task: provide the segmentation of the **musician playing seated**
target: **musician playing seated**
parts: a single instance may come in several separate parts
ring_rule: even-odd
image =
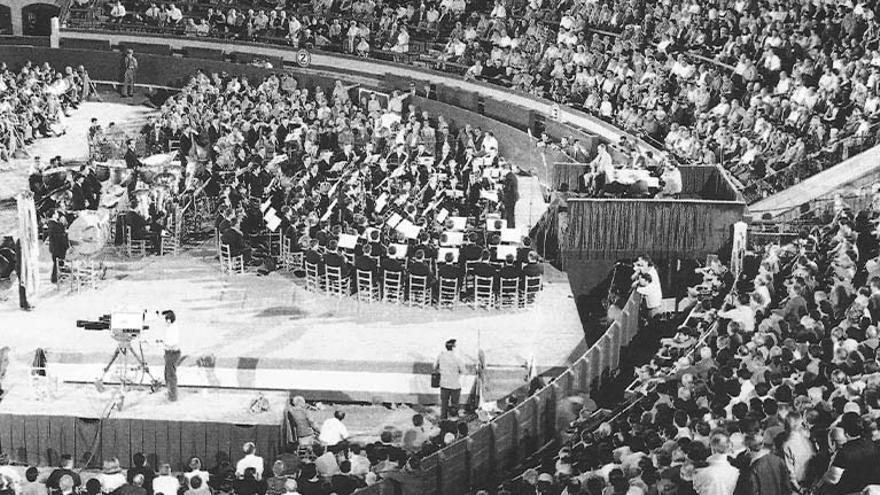
[[[462,267],[467,268],[467,261],[475,261],[479,260],[482,253],[482,249],[478,244],[479,235],[475,232],[471,232],[464,238],[462,247],[460,249],[460,262]]]
[[[444,261],[438,264],[438,277],[444,279],[460,279],[462,275],[462,270],[460,266],[454,262],[454,256],[452,252],[447,252],[444,257]]]
[[[342,279],[351,277],[352,270],[352,266],[348,263],[343,255],[339,251],[337,240],[333,239],[329,241],[327,249],[323,257],[323,261],[326,267],[338,267],[342,269],[340,271]]]
[[[508,254],[505,259],[505,263],[499,271],[499,275],[501,279],[520,279],[523,275],[523,271],[521,267],[517,262],[515,256],[511,254]]]
[[[252,259],[252,247],[246,240],[241,229],[241,220],[236,220],[231,226],[221,233],[220,239],[221,243],[229,246],[229,252],[232,257],[243,256],[244,262],[248,265]]]
[[[387,249],[388,256],[384,257],[381,261],[381,268],[384,278],[384,272],[403,272],[403,267],[401,263],[398,259],[391,257],[395,255],[397,250],[396,246],[391,245]]]
[[[309,242],[309,246],[305,253],[304,259],[306,263],[318,266],[318,275],[323,275],[325,270],[324,261],[319,243],[317,239],[312,238]]]
[[[409,275],[426,277],[426,282],[428,286],[432,285],[434,283],[433,274],[425,258],[425,252],[420,249],[416,251],[414,256],[411,260],[407,267],[407,271]]]
[[[524,276],[528,277],[543,276],[543,265],[538,262],[538,257],[537,252],[531,251],[528,256],[528,263],[523,267],[522,271]]]
[[[490,262],[490,252],[484,249],[481,253],[479,261],[473,265],[473,272],[475,276],[486,277],[490,277],[497,280],[497,269]]]
[[[372,257],[372,244],[365,244],[362,249],[362,253],[355,256],[355,268],[359,271],[369,272],[373,275],[373,279],[376,280],[378,273],[378,265],[376,260]]]

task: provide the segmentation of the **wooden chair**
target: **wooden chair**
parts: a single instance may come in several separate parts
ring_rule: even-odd
[[[333,266],[327,265],[325,268],[324,281],[325,279],[325,290],[328,295],[339,297],[350,295],[351,292],[350,287],[350,276],[343,276],[342,270],[343,266]]]
[[[287,270],[297,272],[303,270],[304,254],[302,251],[293,251],[292,248],[294,240],[290,238],[286,238],[282,244],[281,266],[282,266]]]
[[[403,271],[390,271],[386,270],[383,274],[382,295],[382,301],[398,304],[404,301],[404,286]]]
[[[408,276],[408,304],[411,306],[424,307],[431,304],[431,291],[428,285],[428,277],[410,274]]]
[[[306,290],[317,292],[323,289],[323,280],[320,276],[319,269],[319,265],[315,263],[311,263],[304,260],[304,264],[306,276]]]
[[[147,239],[141,239],[138,240],[132,239],[131,227],[127,225],[125,227],[125,241],[126,253],[128,257],[144,257],[147,253]]]
[[[493,308],[495,305],[495,292],[494,294],[495,285],[494,277],[485,277],[474,275],[473,301],[474,307]]]
[[[460,278],[450,278],[438,277],[438,307],[443,308],[452,308],[458,303],[460,291]]]
[[[372,271],[364,270],[357,270],[356,273],[357,299],[362,302],[366,302],[370,303],[379,300],[379,290],[374,280]]]
[[[513,309],[519,307],[520,286],[520,278],[500,278],[499,288],[498,307],[504,309]]]
[[[538,294],[542,289],[542,277],[538,275],[536,276],[525,276],[523,282],[520,297],[520,305],[523,307],[528,307],[534,305]]]
[[[240,254],[235,256],[231,255],[230,245],[220,243],[220,258],[221,270],[225,273],[244,273],[244,256]]]

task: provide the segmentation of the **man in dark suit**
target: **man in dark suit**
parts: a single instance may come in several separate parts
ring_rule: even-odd
[[[346,260],[339,251],[336,239],[329,240],[327,251],[324,255],[323,260],[326,267],[339,267],[342,278],[347,278],[351,276],[352,267]]]
[[[58,260],[64,261],[69,244],[65,220],[61,212],[56,210],[53,214],[51,219],[48,223],[48,236],[49,250],[52,256],[53,266],[51,280],[52,283],[57,283],[57,276]]]
[[[510,164],[505,164],[504,168],[506,171],[503,182],[502,202],[504,211],[504,217],[507,221],[507,228],[515,228],[515,205],[519,199],[518,186],[518,179]]]
[[[229,246],[230,255],[234,257],[242,254],[245,264],[250,263],[252,254],[252,248],[245,239],[241,229],[241,223],[240,220],[233,225],[221,233],[221,243],[225,244]]]

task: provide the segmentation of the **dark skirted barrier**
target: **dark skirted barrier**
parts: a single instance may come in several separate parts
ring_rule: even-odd
[[[569,223],[567,234],[559,242],[564,259],[612,259],[633,258],[643,254],[662,259],[700,257],[716,252],[730,239],[732,225],[744,218],[746,207],[744,203],[731,201],[605,199],[572,198],[568,200]]]
[[[259,455],[267,461],[267,470],[278,453],[280,428],[275,425],[250,425],[207,422],[113,418],[101,420],[93,418],[78,418],[65,416],[0,414],[0,450],[14,463],[44,466],[50,465],[57,466],[63,453],[73,455],[78,467],[100,468],[102,460],[117,457],[125,468],[130,466],[132,454],[142,452],[154,467],[167,461],[174,470],[183,470],[191,457],[198,457],[208,466],[212,466],[221,454],[234,461],[243,456],[241,448],[245,442],[254,442]]]

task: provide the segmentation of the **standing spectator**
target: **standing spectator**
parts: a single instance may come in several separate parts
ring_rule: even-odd
[[[329,418],[322,423],[319,439],[322,445],[329,447],[334,447],[348,439],[349,433],[346,427],[342,422],[345,417],[345,413],[339,410],[335,410],[333,417]]]
[[[446,341],[445,346],[445,350],[439,354],[434,365],[434,371],[440,373],[440,391],[441,419],[447,419],[450,413],[457,416],[457,410],[459,403],[461,388],[461,376],[465,370],[464,364],[455,352],[456,343],[456,339],[451,339]]]
[[[122,97],[133,97],[134,93],[134,88],[137,70],[139,66],[139,62],[134,55],[133,49],[129,48],[126,51],[121,63],[121,72],[122,76],[121,80],[122,84],[121,93]]]
[[[253,468],[255,472],[255,479],[258,480],[262,479],[264,464],[263,458],[256,455],[256,449],[255,444],[251,442],[246,442],[242,448],[245,456],[237,462],[235,473],[239,479],[243,478],[247,468]]]
[[[179,345],[179,330],[176,324],[176,314],[171,310],[167,310],[162,312],[166,325],[164,340],[165,356],[165,367],[164,372],[167,391],[167,399],[171,402],[177,402],[177,367],[180,361],[181,353]]]
[[[286,443],[307,447],[311,445],[315,442],[315,434],[319,429],[318,427],[309,415],[308,406],[305,399],[301,396],[297,395],[290,400],[290,402],[284,410],[284,417],[282,421],[282,434]]]

